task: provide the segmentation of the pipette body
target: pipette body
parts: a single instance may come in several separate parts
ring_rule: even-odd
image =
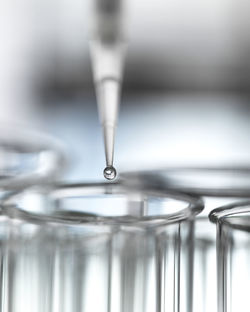
[[[95,23],[90,41],[90,49],[95,87],[100,121],[103,129],[104,144],[105,148],[106,166],[104,173],[105,178],[112,179],[116,177],[116,171],[113,166],[114,158],[114,148],[115,132],[117,123],[123,71],[125,44],[121,32],[121,26],[120,28],[121,19],[120,0],[96,0],[96,15],[94,19]]]

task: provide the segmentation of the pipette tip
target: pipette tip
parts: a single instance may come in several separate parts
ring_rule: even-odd
[[[104,169],[103,173],[104,177],[108,180],[112,180],[115,179],[117,172],[116,174],[116,169],[112,166],[108,166]]]

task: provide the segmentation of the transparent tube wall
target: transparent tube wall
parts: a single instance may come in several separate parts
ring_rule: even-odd
[[[31,205],[31,211],[24,211],[8,204],[4,209],[1,226],[1,299],[3,312],[81,312],[119,312],[188,311],[189,299],[187,295],[187,287],[190,282],[190,249],[188,243],[192,234],[191,226],[193,214],[189,204],[181,199],[154,198],[152,202],[148,200],[143,208],[141,200],[130,199],[107,195],[97,196],[87,196],[87,202],[78,197],[69,197],[69,204],[66,199],[61,200],[55,199],[43,210],[47,210],[46,215]],[[176,203],[184,207],[176,211]],[[111,214],[107,215],[108,207]]]
[[[244,312],[249,311],[249,300],[250,278],[250,268],[249,264],[250,258],[250,205],[249,201],[247,206],[241,206],[241,204],[233,206],[226,206],[225,209],[217,213],[218,210],[211,213],[210,217],[213,222],[217,222],[217,263],[218,285],[218,312],[233,312],[240,311]],[[232,211],[232,207],[237,210],[236,212]]]
[[[204,168],[200,167],[194,168],[184,168],[167,168],[159,170],[140,172],[131,172],[123,173],[124,183],[131,183],[132,180],[135,185],[157,189],[173,190],[201,196],[205,204],[205,208],[201,214],[195,218],[192,230],[192,234],[188,243],[189,247],[189,283],[187,287],[189,294],[188,307],[189,311],[196,312],[207,312],[216,311],[218,295],[217,288],[216,241],[216,227],[209,221],[208,216],[209,212],[218,207],[226,205],[235,202],[240,202],[245,199],[250,197],[250,172],[249,168],[218,167],[212,168]]]

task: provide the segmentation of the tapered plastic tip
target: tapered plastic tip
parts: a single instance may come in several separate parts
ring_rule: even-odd
[[[112,166],[108,166],[104,169],[103,173],[104,177],[108,180],[112,180],[115,179],[117,172],[116,174],[116,169]]]
[[[106,164],[107,168],[112,168],[113,164],[114,148],[114,144],[115,128],[112,126],[106,125],[103,127],[104,137],[105,152]]]

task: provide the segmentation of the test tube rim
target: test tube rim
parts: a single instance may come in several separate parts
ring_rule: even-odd
[[[80,193],[82,198],[84,190],[86,194],[90,190],[98,190],[99,193],[94,194],[114,195],[121,194],[127,196],[127,194],[137,193],[143,196],[154,196],[163,199],[172,199],[181,201],[187,203],[187,205],[179,211],[168,215],[161,215],[145,216],[132,219],[126,222],[123,219],[116,216],[103,216],[95,215],[89,216],[84,215],[79,215],[75,218],[70,218],[68,214],[66,218],[59,215],[49,215],[45,213],[37,213],[29,212],[15,205],[16,198],[23,195],[21,194],[14,194],[5,198],[1,205],[2,215],[6,215],[11,218],[19,218],[23,220],[28,220],[32,222],[67,223],[67,224],[82,225],[87,223],[102,224],[135,224],[147,227],[150,222],[159,221],[155,224],[161,225],[178,222],[181,222],[188,219],[193,219],[197,214],[201,212],[204,207],[204,204],[202,199],[198,197],[171,191],[144,190],[125,187],[119,183],[93,183],[87,184],[64,184],[58,185],[51,191],[49,196],[54,200],[56,199],[65,198],[65,191],[69,196],[73,190],[74,196]]]
[[[250,221],[248,225],[247,225],[236,223],[233,221],[235,220],[230,218],[232,217],[236,217],[245,218],[241,215],[245,214],[249,214],[250,216],[250,200],[246,200],[242,201],[238,201],[230,204],[224,205],[222,206],[212,210],[209,215],[209,218],[211,222],[216,224],[220,226],[225,225],[231,228],[245,231],[250,232]]]
[[[55,138],[49,135],[35,131],[21,128],[13,125],[9,126],[2,125],[0,133],[0,149],[5,153],[29,154],[37,155],[39,160],[46,155],[46,169],[40,164],[35,168],[31,170],[15,174],[16,175],[7,175],[0,178],[0,191],[20,191],[29,187],[33,187],[35,185],[47,185],[54,181],[58,175],[65,167],[67,162],[64,148],[60,142]],[[45,161],[43,161],[44,165]]]

